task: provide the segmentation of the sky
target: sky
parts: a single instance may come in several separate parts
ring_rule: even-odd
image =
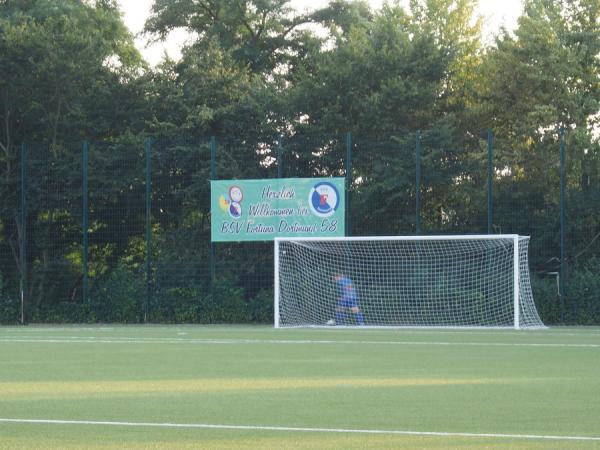
[[[184,30],[177,30],[171,33],[166,42],[148,45],[148,38],[139,34],[142,30],[146,19],[149,15],[153,0],[118,0],[125,23],[136,37],[136,46],[146,60],[154,66],[161,61],[166,50],[171,58],[177,59],[181,56],[180,49],[189,37]],[[522,0],[479,0],[479,5],[477,12],[483,19],[483,29],[484,39],[489,39],[497,33],[502,26],[510,30],[515,28],[518,18],[522,11]],[[327,0],[292,0],[290,4],[300,11],[316,9],[327,4]],[[382,4],[384,0],[370,0],[369,2],[374,9],[378,9]]]

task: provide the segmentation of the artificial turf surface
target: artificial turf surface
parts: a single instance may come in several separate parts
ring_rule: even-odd
[[[600,328],[555,328],[531,331],[499,330],[333,329],[276,329],[258,326],[85,326],[62,327],[29,326],[25,327],[0,327],[0,449],[41,448],[182,448],[312,448],[551,449],[600,448]]]

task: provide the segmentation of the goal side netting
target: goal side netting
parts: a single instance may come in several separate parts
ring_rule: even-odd
[[[515,235],[484,235],[478,236],[371,237],[367,238],[279,238],[275,240],[275,327],[344,326],[399,327],[493,327],[534,328],[544,327],[535,306],[531,288],[528,259],[529,238]]]

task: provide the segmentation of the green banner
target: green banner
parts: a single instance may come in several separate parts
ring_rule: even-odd
[[[344,224],[345,213],[344,178],[283,178],[279,179],[249,180],[211,180],[211,238],[213,242],[224,241],[261,241],[272,240],[277,237],[321,237],[344,236],[345,230]]]

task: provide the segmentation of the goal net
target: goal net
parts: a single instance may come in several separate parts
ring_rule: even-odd
[[[275,240],[275,327],[344,326],[396,327],[500,327],[529,328],[544,327],[535,306],[531,289],[528,262],[528,237],[513,235],[457,236],[309,238],[279,238]]]

